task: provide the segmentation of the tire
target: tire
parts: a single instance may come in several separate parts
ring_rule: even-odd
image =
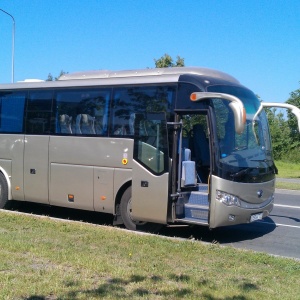
[[[162,227],[162,225],[160,224],[147,222],[135,221],[131,218],[131,190],[131,186],[126,189],[121,199],[120,209],[123,222],[126,228],[130,230],[134,230],[152,232],[158,232]]]
[[[2,173],[0,173],[0,209],[7,207],[8,199],[8,187],[6,179]]]

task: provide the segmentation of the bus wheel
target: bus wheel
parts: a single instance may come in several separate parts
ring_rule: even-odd
[[[157,232],[162,226],[163,225],[159,224],[147,222],[136,221],[131,218],[132,207],[131,204],[131,187],[128,187],[126,191],[124,193],[121,199],[120,209],[121,211],[121,216],[123,220],[125,227],[130,230],[138,230],[152,232]]]
[[[0,175],[0,209],[4,208],[7,204],[8,200],[8,188],[6,180],[3,174],[1,172]]]

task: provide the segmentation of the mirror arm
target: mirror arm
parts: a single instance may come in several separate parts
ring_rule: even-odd
[[[192,93],[190,97],[191,101],[201,101],[213,98],[223,99],[229,101],[230,103],[229,105],[234,114],[235,126],[235,131],[239,134],[241,134],[244,130],[244,128],[246,120],[246,112],[244,106],[242,102],[238,97],[228,94],[222,93],[200,92],[194,92],[196,93]]]
[[[285,108],[291,110],[291,111],[296,117],[298,122],[298,126],[299,132],[300,134],[300,109],[297,107],[293,105],[284,103],[274,103],[262,102],[259,111],[260,112],[263,107],[274,107]]]

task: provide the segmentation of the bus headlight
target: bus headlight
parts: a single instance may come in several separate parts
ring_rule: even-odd
[[[236,206],[240,207],[241,206],[241,202],[239,198],[237,196],[217,190],[216,193],[216,199],[222,203],[228,206]]]

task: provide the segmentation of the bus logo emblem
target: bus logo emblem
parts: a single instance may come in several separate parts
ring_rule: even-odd
[[[263,190],[258,190],[257,193],[258,198],[261,198],[263,194]]]

